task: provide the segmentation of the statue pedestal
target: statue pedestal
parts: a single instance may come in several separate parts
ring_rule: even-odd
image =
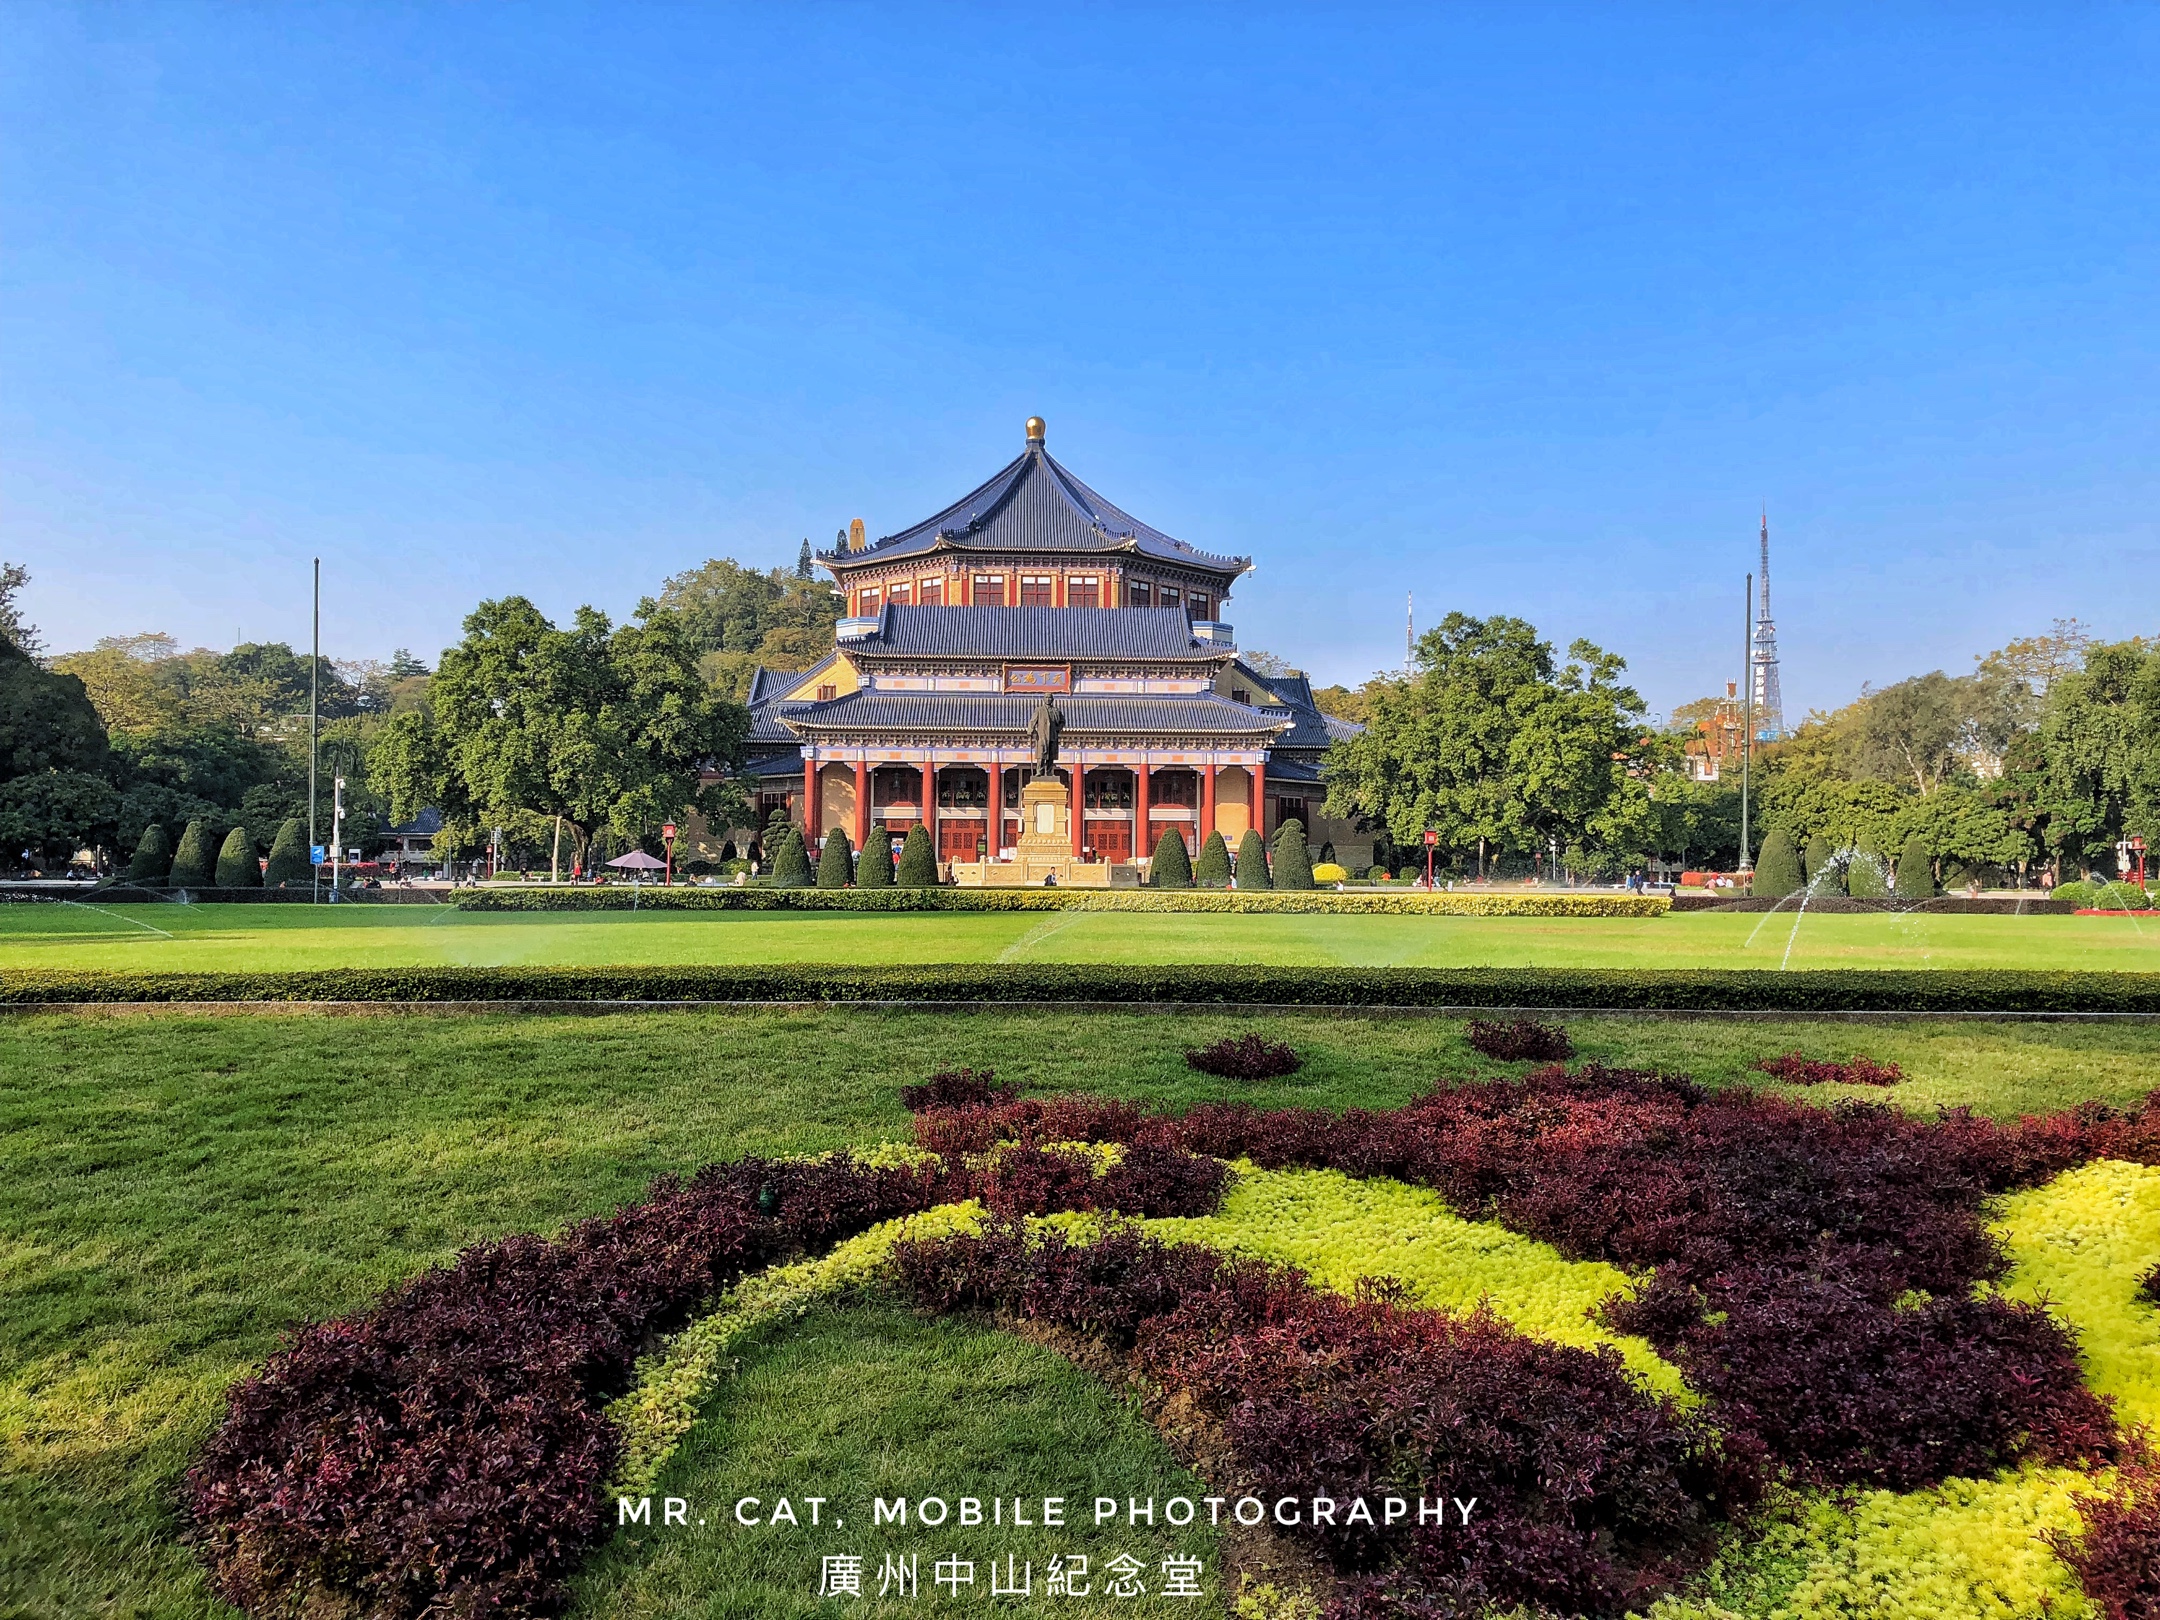
[[[967,887],[1037,886],[1053,881],[1060,887],[1130,887],[1138,885],[1138,868],[1128,863],[1087,862],[1072,855],[1070,788],[1053,776],[1029,781],[1022,789],[1020,808],[1020,830],[1013,860],[953,864],[954,882]]]

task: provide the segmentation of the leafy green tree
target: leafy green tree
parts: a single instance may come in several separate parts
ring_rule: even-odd
[[[1925,836],[1916,831],[1906,841],[1898,858],[1895,875],[1895,893],[1901,900],[1918,900],[1932,897],[1936,891],[1932,866]]]
[[[1694,781],[1681,771],[1661,773],[1652,785],[1652,802],[1656,820],[1655,843],[1657,852],[1687,867],[1737,860],[1739,836],[1739,795],[1737,786],[1720,781]]]
[[[129,881],[140,884],[164,883],[167,879],[173,862],[173,849],[170,839],[162,826],[154,822],[148,825],[137,844],[126,874]]]
[[[825,835],[816,873],[816,886],[822,889],[843,889],[848,887],[854,875],[851,841],[845,832],[835,829]]]
[[[1231,874],[1228,848],[1220,830],[1210,832],[1202,847],[1193,869],[1193,880],[1197,886],[1205,888],[1222,888],[1227,886]]]
[[[1618,680],[1625,662],[1584,640],[1573,643],[1564,669],[1529,623],[1505,616],[1482,620],[1454,612],[1418,641],[1414,671],[1406,678],[1368,684],[1364,732],[1334,745],[1327,759],[1328,812],[1346,818],[1363,817],[1401,847],[1419,842],[1426,827],[1437,829],[1443,848],[1484,858],[1492,849],[1543,850],[1553,839],[1572,846],[1655,839],[1656,819],[1636,768],[1644,745],[1641,698]]]
[[[214,873],[215,859],[209,829],[202,820],[188,822],[176,849],[169,880],[175,887],[198,888],[210,886]]]
[[[602,831],[625,845],[638,842],[644,830],[695,808],[716,824],[742,818],[741,788],[703,786],[702,771],[738,764],[749,721],[745,709],[714,696],[697,670],[697,644],[679,616],[646,599],[632,622],[616,626],[594,608],[580,608],[571,627],[557,628],[523,597],[482,603],[466,620],[463,641],[445,653],[428,687],[429,710],[390,715],[367,754],[370,773],[381,782],[391,814],[402,820],[433,803],[452,827],[470,829],[506,824],[515,812],[561,818],[581,863]]]
[[[1180,833],[1173,828],[1166,828],[1159,840],[1152,858],[1148,880],[1150,886],[1159,889],[1187,889],[1193,886],[1193,873],[1185,843]]]
[[[81,849],[107,849],[115,840],[119,799],[104,777],[77,770],[52,770],[16,777],[0,785],[0,850],[10,856],[25,855],[41,869],[63,866]]]
[[[1280,890],[1310,890],[1314,888],[1310,855],[1305,842],[1305,829],[1301,821],[1291,817],[1280,824],[1273,845],[1272,872],[1273,886]]]
[[[799,830],[790,824],[782,836],[775,855],[772,872],[775,886],[790,888],[811,886],[814,882],[814,873],[809,861],[805,842]]]
[[[1265,842],[1257,829],[1249,827],[1241,838],[1237,853],[1235,876],[1239,889],[1268,889],[1273,886],[1268,867]]]
[[[0,781],[45,772],[80,772],[104,776],[110,769],[107,732],[79,677],[44,670],[13,641],[0,634]]]
[[[243,827],[236,826],[227,835],[219,852],[215,872],[217,886],[221,888],[252,888],[261,886],[262,874],[254,844]]]
[[[887,888],[895,886],[895,873],[890,834],[880,825],[874,822],[857,866],[856,881],[859,888]]]
[[[1804,885],[1800,860],[1788,835],[1780,828],[1773,828],[1764,841],[1758,856],[1750,893],[1758,897],[1782,898],[1798,892]]]
[[[1908,804],[1897,822],[1908,838],[1917,837],[1932,859],[1966,866],[2016,869],[2037,853],[2031,836],[2013,825],[2006,811],[1990,803],[1981,791],[1951,784]]]
[[[0,639],[29,657],[35,658],[44,649],[38,631],[24,616],[19,597],[31,578],[25,565],[0,561]]]
[[[896,871],[896,885],[902,887],[935,887],[939,881],[937,855],[925,827],[919,822],[909,828]]]
[[[262,877],[266,887],[304,887],[312,882],[312,862],[303,822],[297,817],[285,820],[279,827]]]

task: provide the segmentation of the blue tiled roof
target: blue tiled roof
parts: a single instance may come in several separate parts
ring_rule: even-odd
[[[440,809],[433,807],[425,807],[420,810],[411,821],[388,829],[386,837],[432,837],[441,831],[444,823]]]
[[[848,653],[876,658],[879,654],[1059,660],[1096,658],[1196,660],[1220,659],[1226,650],[1197,641],[1181,608],[1083,608],[887,605],[882,611],[876,633],[847,642]]]
[[[822,559],[842,566],[926,552],[941,538],[959,549],[1010,552],[1108,552],[1129,548],[1151,558],[1222,573],[1238,574],[1250,567],[1250,559],[1202,552],[1130,516],[1081,482],[1035,443],[1022,455],[954,504],[912,527],[881,538],[859,553],[842,550],[820,553]]]
[[[1269,784],[1321,785],[1322,777],[1319,765],[1311,761],[1279,754],[1270,754],[1267,766]]]
[[[785,719],[802,733],[910,730],[998,731],[1023,735],[1040,699],[1029,694],[877,692],[865,690],[808,708],[791,708]],[[1059,705],[1066,717],[1065,738],[1074,743],[1094,734],[1141,732],[1238,737],[1264,742],[1283,726],[1284,720],[1210,694],[1189,696],[1060,696]]]

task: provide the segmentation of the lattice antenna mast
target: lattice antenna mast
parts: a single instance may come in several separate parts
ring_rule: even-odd
[[[1777,740],[1787,735],[1782,713],[1778,651],[1770,600],[1768,524],[1765,508],[1760,528],[1760,588],[1759,607],[1754,629],[1750,676],[1755,738],[1766,741]]]

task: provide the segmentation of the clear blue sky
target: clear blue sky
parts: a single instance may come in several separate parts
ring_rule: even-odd
[[[34,569],[28,608],[58,650],[146,628],[205,644],[306,637],[308,558],[326,558],[326,648],[344,657],[441,648],[483,594],[626,611],[666,575],[715,554],[771,565],[858,515],[878,534],[923,517],[1017,453],[1028,413],[1048,417],[1052,451],[1116,501],[1184,539],[1261,562],[1231,603],[1241,640],[1349,682],[1399,660],[1405,589],[1419,614],[1507,612],[1620,650],[1660,710],[1734,675],[1759,503],[1770,504],[1788,705],[1821,707],[2077,614],[2107,634],[2152,633],[2160,487],[2160,10],[2097,6],[1585,9],[454,6],[16,5],[0,42],[0,553]]]

